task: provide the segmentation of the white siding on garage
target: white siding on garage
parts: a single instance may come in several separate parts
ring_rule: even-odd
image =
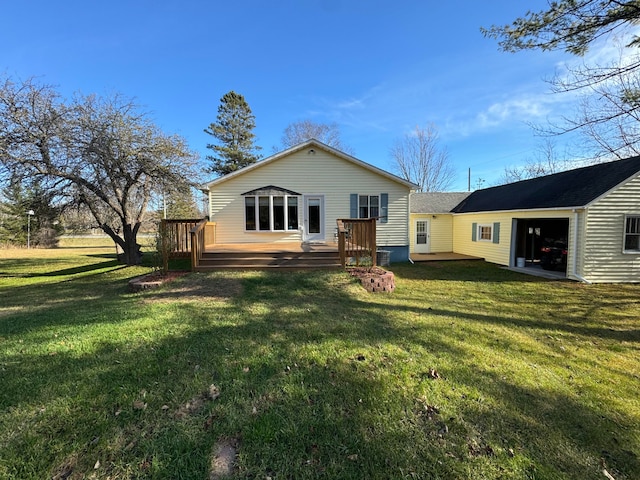
[[[604,282],[640,282],[640,254],[623,253],[623,242],[625,223],[625,215],[640,215],[640,177],[636,177],[615,189],[588,207],[587,214],[583,275],[588,280],[595,283]]]
[[[324,195],[324,218],[325,240],[332,243],[336,226],[336,218],[350,218],[350,194],[373,195],[388,194],[388,223],[378,222],[377,239],[380,246],[405,246],[409,244],[408,233],[408,199],[410,189],[405,185],[318,148],[313,148],[314,154],[310,154],[308,149],[297,151],[212,186],[210,194],[210,220],[217,223],[217,243],[260,243],[301,241],[301,232],[245,232],[244,199],[242,193],[266,186],[271,185],[306,195]],[[301,196],[299,202],[299,225],[302,225],[304,203]]]

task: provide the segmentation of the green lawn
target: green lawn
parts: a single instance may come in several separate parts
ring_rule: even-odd
[[[398,282],[393,295],[369,295],[344,272],[226,272],[190,274],[158,290],[137,294],[126,292],[127,280],[150,269],[117,266],[110,247],[0,251],[0,479],[154,478],[207,480],[220,445],[233,445],[237,452],[233,478],[262,479],[346,478],[493,479],[606,479],[603,469],[616,479],[640,479],[640,285],[588,285],[549,281],[510,272],[482,262],[391,265]]]

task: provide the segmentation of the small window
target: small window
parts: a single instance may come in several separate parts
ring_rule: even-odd
[[[625,221],[624,250],[625,253],[640,253],[640,216],[626,216]]]
[[[359,208],[358,210],[359,214],[358,218],[364,219],[371,218],[375,218],[379,217],[380,211],[380,203],[378,195],[359,195]]]
[[[493,239],[493,229],[492,225],[478,225],[478,228],[477,237],[479,241],[492,241]]]

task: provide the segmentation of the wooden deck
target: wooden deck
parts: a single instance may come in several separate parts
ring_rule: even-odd
[[[337,245],[331,243],[313,244],[299,243],[254,243],[232,244],[216,244],[207,246],[200,260],[196,270],[201,271],[223,269],[260,269],[283,268],[293,269],[324,268],[333,268],[337,269],[341,267],[340,259]]]
[[[413,262],[420,262],[443,261],[468,260],[484,260],[483,258],[455,253],[451,252],[442,252],[440,253],[418,254],[414,253],[410,254],[410,257]]]
[[[211,222],[206,219],[162,220],[160,228],[162,241],[163,265],[167,268],[169,258],[190,257],[193,271],[208,270],[216,268],[255,268],[274,267],[297,268],[333,268],[337,258],[337,265],[344,267],[349,259],[354,259],[356,265],[366,262],[376,265],[376,218],[367,219],[336,219],[337,229],[336,242],[308,243],[249,243],[223,244],[217,242],[219,228],[216,222]]]

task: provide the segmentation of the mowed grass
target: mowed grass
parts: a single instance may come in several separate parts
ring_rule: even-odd
[[[510,272],[482,262],[391,265],[398,285],[393,295],[369,295],[345,272],[223,272],[187,275],[157,290],[136,294],[126,292],[127,280],[150,269],[117,266],[109,247],[0,251],[0,479],[125,478],[216,479],[216,454],[222,445],[232,445],[236,452],[232,478],[271,479],[340,478],[367,479],[411,478],[430,479],[604,479],[605,471],[616,479],[640,479],[640,285],[590,285],[549,281]]]

